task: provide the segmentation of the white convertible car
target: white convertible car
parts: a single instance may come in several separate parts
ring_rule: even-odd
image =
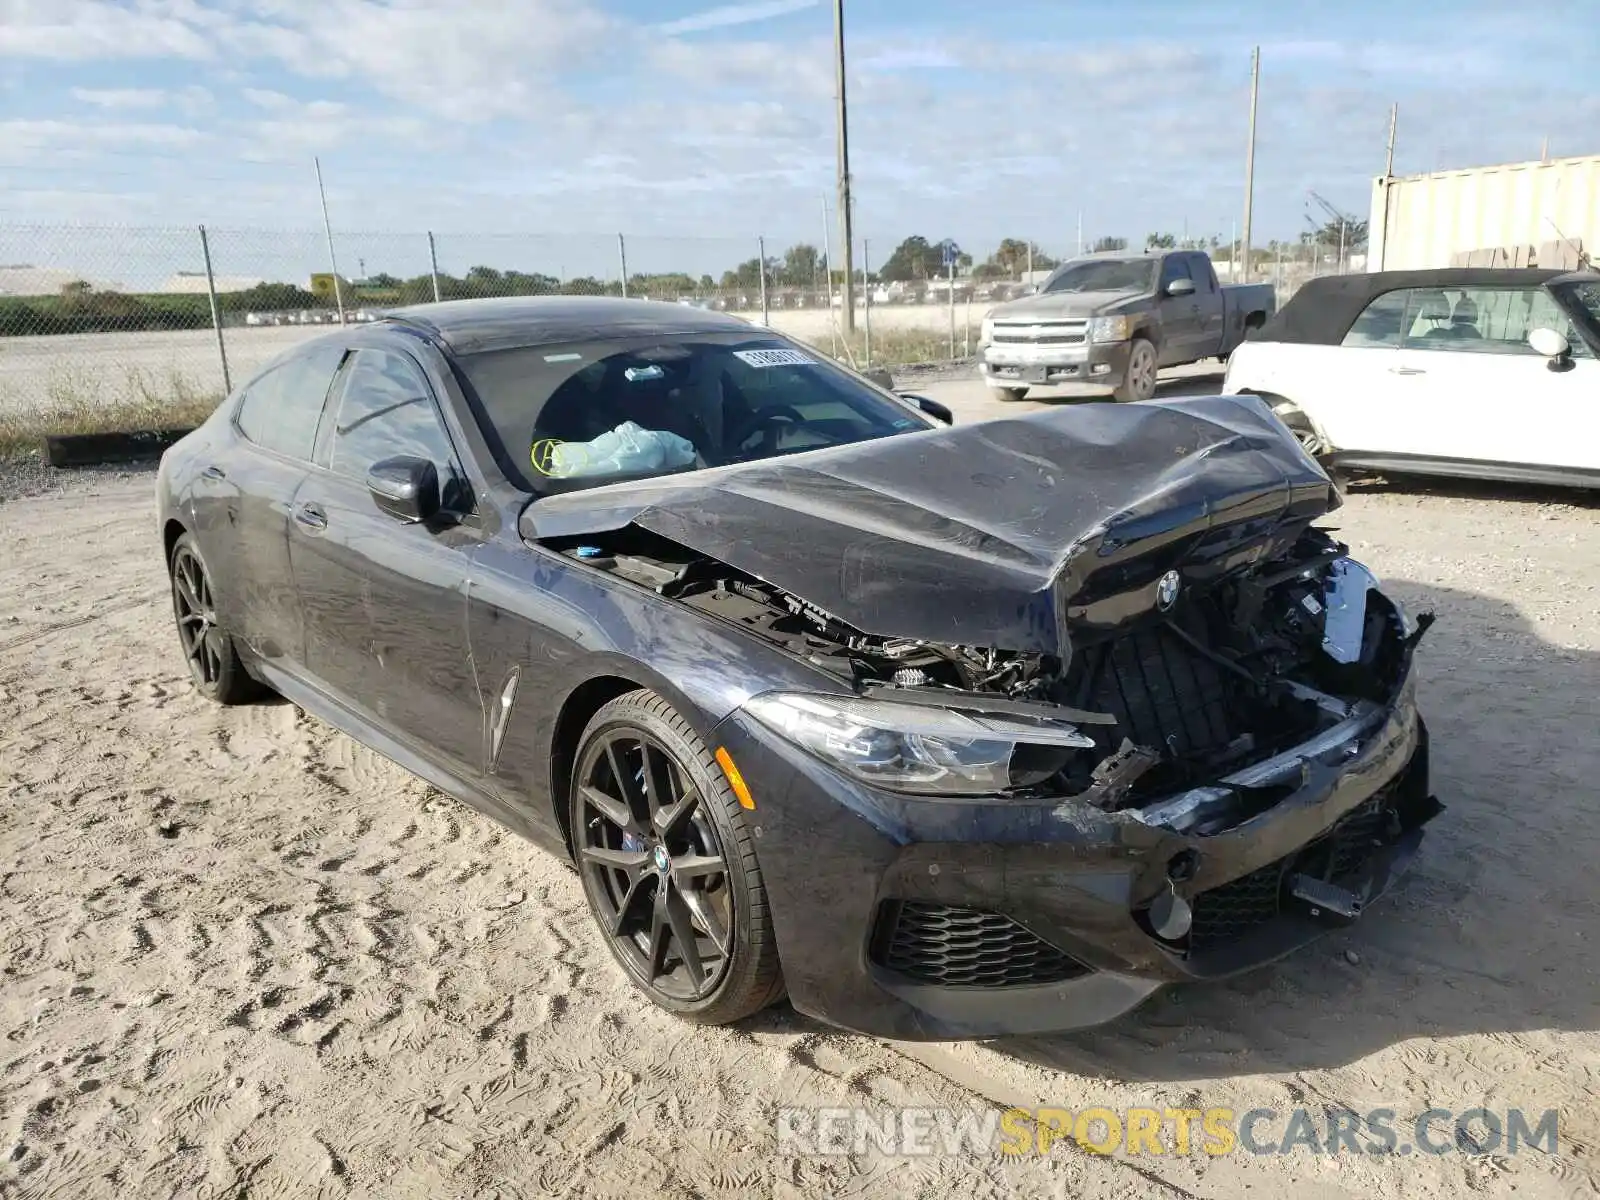
[[[1223,392],[1258,394],[1268,401],[1311,453],[1329,467],[1600,487],[1600,274],[1518,269],[1463,268],[1325,277],[1307,282],[1255,338],[1236,349],[1229,360]]]

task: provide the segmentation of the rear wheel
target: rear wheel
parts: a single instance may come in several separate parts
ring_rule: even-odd
[[[1010,402],[1024,400],[1028,394],[1029,389],[1024,387],[1003,387],[991,386],[990,390],[994,399],[1003,402]]]
[[[778,999],[784,991],[768,900],[748,823],[715,758],[687,721],[663,698],[651,691],[634,691],[609,702],[592,719],[581,740],[570,795],[573,848],[591,912],[614,958],[639,990],[661,1008],[702,1023],[723,1024],[744,1018]]]
[[[1155,393],[1158,374],[1157,356],[1154,344],[1145,337],[1135,338],[1130,347],[1128,365],[1122,381],[1113,392],[1114,399],[1120,402],[1141,401],[1151,399]]]
[[[229,705],[243,703],[259,695],[261,688],[245,671],[231,636],[219,626],[210,577],[198,548],[189,534],[182,534],[174,545],[170,563],[170,575],[174,612],[181,647],[193,682],[202,695],[219,703]]]

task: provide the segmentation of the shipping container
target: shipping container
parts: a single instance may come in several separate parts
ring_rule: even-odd
[[[1472,265],[1576,267],[1582,254],[1600,251],[1600,155],[1439,172],[1409,177],[1377,178],[1373,186],[1367,267],[1371,270],[1425,269]]]

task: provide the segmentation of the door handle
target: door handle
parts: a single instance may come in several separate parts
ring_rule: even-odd
[[[221,468],[214,465],[209,465],[202,470],[202,476],[207,479],[215,481],[219,481],[226,478],[225,472]]]
[[[327,527],[327,516],[320,507],[312,503],[305,503],[295,508],[294,517],[296,522],[307,529],[320,531]]]
[[[1423,375],[1427,372],[1423,369],[1411,367],[1399,366],[1389,368],[1389,373],[1405,376]]]

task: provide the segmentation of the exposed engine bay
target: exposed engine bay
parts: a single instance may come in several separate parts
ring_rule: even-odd
[[[1176,569],[1156,581],[1154,606],[1108,628],[1074,623],[1069,662],[1053,656],[869,635],[790,593],[635,526],[550,548],[728,622],[828,672],[866,697],[1068,722],[1095,741],[1094,751],[1061,753],[1018,783],[1016,794],[1080,799],[1106,811],[1136,809],[1183,790],[1202,787],[1375,711],[1392,699],[1411,648],[1433,619],[1425,614],[1413,625],[1327,532],[1307,527],[1275,556],[1191,586]]]

